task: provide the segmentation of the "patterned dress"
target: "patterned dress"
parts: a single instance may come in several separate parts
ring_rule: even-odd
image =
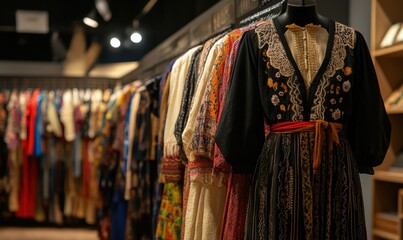
[[[157,239],[181,239],[182,218],[183,196],[184,167],[180,153],[180,147],[174,133],[176,121],[180,111],[180,102],[182,99],[183,91],[187,74],[193,56],[201,46],[196,46],[177,59],[173,66],[170,76],[168,103],[168,107],[166,115],[166,121],[164,127],[164,145],[161,174],[163,175],[165,182],[158,221],[156,236]]]
[[[254,172],[254,176],[246,225],[246,239],[366,239],[365,223],[359,173],[373,174],[373,168],[382,162],[389,145],[390,133],[390,124],[385,111],[373,65],[365,41],[360,33],[351,28],[333,21],[327,30],[328,36],[323,60],[319,65],[308,87],[301,67],[293,57],[292,50],[303,51],[297,43],[291,50],[278,19],[273,19],[246,33],[241,42],[231,82],[216,136],[216,142],[225,158],[232,167],[233,173],[250,173]],[[271,132],[265,138],[264,127],[264,120],[271,126]],[[308,62],[314,60],[315,54],[308,52]]]

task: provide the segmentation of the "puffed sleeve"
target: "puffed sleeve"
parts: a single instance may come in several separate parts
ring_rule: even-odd
[[[260,100],[260,96],[258,82],[258,63],[259,65],[258,56],[259,56],[256,37],[254,31],[246,32],[241,41],[234,69],[231,75],[231,84],[227,92],[221,119],[219,123],[215,138],[217,145],[221,151],[225,159],[232,167],[232,172],[237,173],[253,173],[258,158],[261,152],[264,140],[264,120],[262,106]]]
[[[380,165],[383,161],[389,146],[391,131],[391,126],[380,91],[376,74],[367,45],[362,35],[356,31],[356,45],[354,50],[355,62],[353,69],[354,78],[352,115],[348,126],[347,133],[350,144],[359,169],[360,173],[374,174],[373,167]]]

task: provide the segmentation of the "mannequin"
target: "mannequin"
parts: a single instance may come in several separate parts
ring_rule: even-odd
[[[288,0],[286,12],[277,18],[283,27],[284,33],[286,30],[286,26],[290,24],[294,23],[300,26],[304,26],[310,23],[312,23],[316,25],[320,25],[325,28],[328,29],[330,23],[330,19],[326,17],[322,16],[318,14],[316,4],[316,0]]]
[[[244,239],[342,239],[345,235],[347,239],[366,240],[365,219],[359,173],[374,173],[373,167],[382,163],[389,146],[391,128],[379,88],[376,74],[368,48],[362,35],[353,28],[321,16],[317,13],[315,0],[288,0],[287,13],[259,25],[253,30],[245,33],[240,44],[221,116],[215,136],[216,143],[233,174],[253,174],[245,226],[246,232]],[[265,123],[270,126],[270,134],[265,133]]]

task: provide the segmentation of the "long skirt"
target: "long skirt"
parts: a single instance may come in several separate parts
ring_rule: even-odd
[[[267,137],[255,171],[251,193],[246,230],[246,239],[367,239],[361,188],[358,169],[352,153],[351,148],[343,133],[339,133],[340,144],[333,144],[333,149],[328,147],[327,138],[323,145],[322,156],[319,167],[313,171],[313,154],[315,133],[311,132],[285,134],[272,133]]]

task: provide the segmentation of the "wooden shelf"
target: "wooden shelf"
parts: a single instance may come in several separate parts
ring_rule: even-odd
[[[393,115],[394,114],[403,114],[403,108],[397,108],[386,105],[385,106],[387,114]]]
[[[395,183],[399,183],[403,184],[403,172],[393,171],[376,171],[374,177],[373,175],[374,180],[379,181],[391,182]]]
[[[372,231],[372,239],[376,240],[385,239],[403,239],[403,170],[393,168],[395,162],[403,147],[403,135],[399,133],[403,132],[403,108],[384,104],[392,126],[391,145],[382,165],[375,169],[375,174],[373,177]],[[378,48],[391,25],[399,22],[403,22],[403,15],[401,12],[403,5],[403,0],[372,0],[371,15],[371,50],[383,98],[386,99],[397,90],[403,82],[403,42],[384,48]]]
[[[373,53],[374,57],[403,57],[403,43],[401,43],[396,45],[380,49],[375,50]]]
[[[393,234],[386,231],[381,230],[377,229],[373,229],[373,235],[379,237],[386,239],[397,240],[399,240],[399,235],[397,234]]]
[[[399,234],[399,221],[398,214],[396,213],[384,213],[380,212],[382,213],[377,213],[374,220],[374,228],[380,231],[382,231],[391,235],[395,235]]]

